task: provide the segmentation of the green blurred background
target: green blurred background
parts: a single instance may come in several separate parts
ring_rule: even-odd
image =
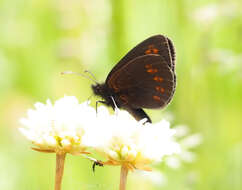
[[[109,71],[125,53],[141,41],[154,34],[164,34],[172,39],[176,48],[177,56],[177,88],[172,103],[164,110],[148,111],[154,121],[164,118],[170,119],[172,125],[187,124],[192,132],[202,134],[204,141],[195,151],[198,158],[192,163],[182,165],[178,170],[171,169],[161,164],[156,167],[166,176],[167,180],[163,185],[159,186],[147,181],[132,178],[133,173],[128,180],[128,189],[151,190],[161,189],[178,190],[237,190],[242,189],[242,10],[242,2],[238,0],[138,0],[89,0],[31,0],[24,1],[14,0],[0,0],[0,190],[34,190],[53,189],[54,182],[55,156],[31,151],[29,142],[18,132],[19,118],[24,117],[27,109],[32,107],[34,103],[38,101],[45,102],[47,98],[54,100],[65,95],[75,95],[82,101],[86,100],[92,93],[90,88],[91,82],[78,76],[61,76],[59,72],[69,70],[80,72],[89,69],[97,78],[99,82],[104,81]],[[106,167],[97,169],[95,176],[91,170],[91,163],[79,157],[68,155],[64,174],[63,189],[87,190],[98,189],[109,190],[118,188],[119,176],[119,168]],[[98,99],[93,97],[93,101]]]

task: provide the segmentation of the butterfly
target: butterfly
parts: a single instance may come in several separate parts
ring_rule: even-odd
[[[137,121],[147,117],[147,122],[151,122],[150,117],[144,112],[143,108],[154,109],[164,108],[171,100],[174,94],[176,86],[175,61],[175,50],[172,42],[168,37],[161,35],[156,35],[150,37],[139,44],[127,53],[114,67],[108,75],[104,83],[92,85],[92,89],[95,95],[102,97],[104,101],[99,101],[115,109],[115,107],[121,108],[127,110]]]

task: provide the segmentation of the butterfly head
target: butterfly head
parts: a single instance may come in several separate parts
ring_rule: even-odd
[[[91,86],[94,94],[98,96],[100,96],[104,98],[105,100],[105,97],[109,96],[108,89],[109,88],[107,88],[105,83],[103,84],[95,83],[97,84],[94,84]]]

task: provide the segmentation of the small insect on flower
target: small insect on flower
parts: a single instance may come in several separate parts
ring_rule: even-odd
[[[27,117],[20,120],[23,127],[19,129],[23,135],[35,145],[33,149],[38,151],[45,152],[61,152],[75,154],[85,153],[85,151],[88,145],[85,143],[88,138],[88,134],[86,129],[88,125],[89,120],[93,119],[96,115],[95,109],[89,106],[87,101],[79,105],[77,98],[71,96],[66,96],[58,100],[53,104],[48,99],[46,104],[40,103],[35,103],[35,109],[28,110]]]

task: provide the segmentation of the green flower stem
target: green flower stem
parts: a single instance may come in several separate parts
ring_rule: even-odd
[[[61,186],[62,180],[64,169],[64,165],[66,154],[67,153],[57,153],[56,156],[56,169],[55,184],[55,190],[61,190]]]
[[[120,179],[120,183],[119,190],[125,190],[126,188],[127,178],[128,172],[128,168],[124,165],[122,165],[121,168]]]

